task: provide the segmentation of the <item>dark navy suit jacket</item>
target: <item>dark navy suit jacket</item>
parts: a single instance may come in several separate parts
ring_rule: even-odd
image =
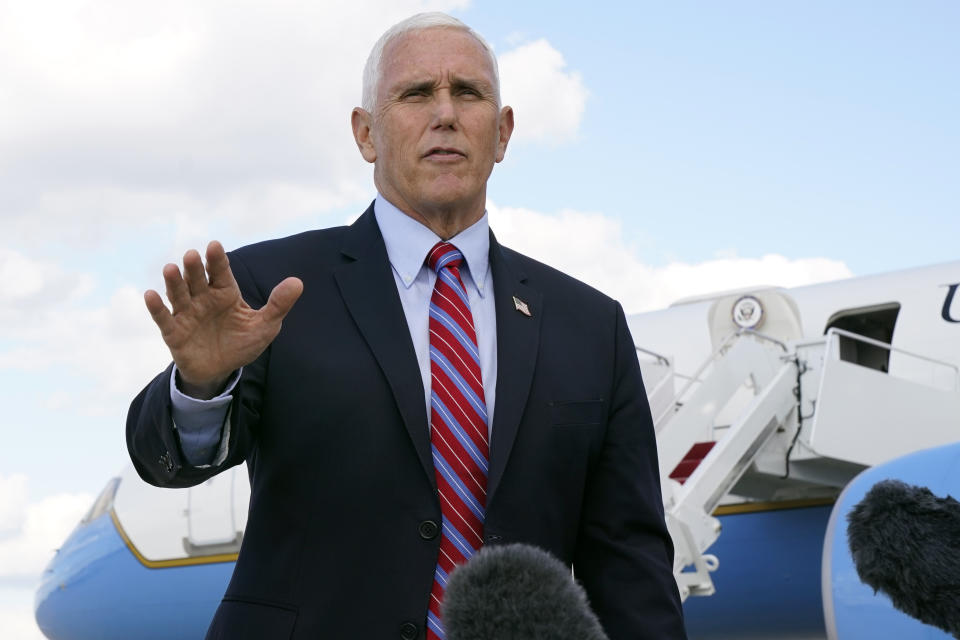
[[[156,378],[133,400],[127,423],[128,448],[139,474],[151,484],[173,487],[193,486],[221,470],[246,461],[251,479],[250,515],[235,571],[207,635],[209,639],[421,639],[439,546],[436,525],[441,519],[430,453],[428,421],[420,372],[387,255],[371,206],[354,224],[251,245],[230,253],[231,267],[246,300],[255,308],[264,304],[272,288],[286,276],[299,276],[306,286],[275,341],[241,376],[230,411],[229,454],[223,465],[205,469],[190,466],[181,453],[170,415],[169,370]],[[490,259],[497,321],[497,400],[491,439],[485,543],[523,542],[539,546],[572,566],[611,640],[685,639],[680,602],[672,573],[672,545],[664,524],[654,432],[634,347],[620,304],[570,277],[499,245],[491,235]],[[531,317],[517,311],[513,296],[527,303]]]

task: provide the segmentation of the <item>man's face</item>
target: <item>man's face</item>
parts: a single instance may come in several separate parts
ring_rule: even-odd
[[[494,163],[502,160],[513,127],[512,112],[509,107],[498,108],[491,63],[480,43],[465,31],[451,28],[431,28],[401,36],[389,44],[384,52],[375,113],[369,119],[369,143],[365,149],[359,133],[358,138],[364,158],[375,163],[375,180],[378,191],[405,212],[429,216],[438,212],[456,212],[479,216],[485,207],[485,187]]]

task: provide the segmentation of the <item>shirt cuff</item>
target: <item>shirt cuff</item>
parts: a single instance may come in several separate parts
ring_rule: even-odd
[[[191,465],[202,468],[220,464],[226,459],[229,436],[228,418],[232,399],[232,392],[240,378],[242,369],[236,371],[228,381],[225,389],[220,395],[208,400],[197,399],[186,395],[179,390],[176,384],[177,368],[174,364],[170,380],[171,415],[185,458]]]

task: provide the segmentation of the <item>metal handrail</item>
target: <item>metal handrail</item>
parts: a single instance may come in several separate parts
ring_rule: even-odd
[[[744,335],[748,335],[780,346],[785,352],[790,353],[787,345],[781,341],[765,334],[749,329],[738,329],[727,336],[716,349],[691,376],[679,376],[689,378],[687,384],[676,394],[666,410],[656,417],[654,424],[656,425],[682,405],[679,401],[689,390],[694,384],[702,382],[701,376],[707,368],[715,362],[734,340]]]
[[[655,358],[658,363],[670,368],[670,375],[667,375],[660,379],[652,389],[648,390],[648,397],[653,397],[668,383],[673,383],[672,377],[674,374],[672,364],[668,357],[648,349],[635,345],[635,351],[646,354]]]
[[[831,334],[842,336],[885,349],[891,352],[897,352],[922,360],[947,367],[954,370],[960,378],[960,367],[952,363],[935,359],[930,357],[893,346],[887,343],[842,329],[836,328],[832,328],[827,331],[828,338]]]
[[[690,378],[685,386],[680,391],[676,393],[666,410],[656,417],[653,424],[658,425],[666,417],[677,409],[679,398],[683,397],[694,383],[700,379],[701,375],[719,356],[736,337],[738,337],[739,332],[734,332],[729,335],[722,341],[720,345],[701,365]]]
[[[653,351],[643,348],[639,346],[635,345],[635,349],[637,352],[641,352],[654,357],[658,361],[665,365],[670,365],[669,358]]]
[[[818,346],[825,346],[827,341],[827,337],[818,337],[816,338],[796,341],[792,343],[795,349],[806,348]]]
[[[833,336],[844,337],[880,348],[884,349],[892,353],[899,353],[922,361],[941,366],[953,372],[953,386],[955,390],[960,389],[960,367],[950,362],[940,360],[921,354],[909,351],[875,339],[838,328],[832,328],[827,331],[826,343],[826,347],[828,354],[831,350],[828,343],[833,339]]]
[[[736,335],[749,335],[774,344],[780,347],[786,353],[790,352],[788,346],[783,342],[770,336],[758,332],[752,329],[741,329],[736,332]]]

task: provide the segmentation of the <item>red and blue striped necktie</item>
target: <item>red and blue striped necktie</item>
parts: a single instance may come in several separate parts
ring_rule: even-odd
[[[468,560],[482,546],[488,465],[488,423],[476,335],[467,295],[459,270],[463,260],[463,254],[450,243],[440,242],[428,253],[427,262],[437,275],[429,311],[429,344],[431,368],[431,449],[442,515],[441,544],[428,611],[427,640],[442,640],[444,636],[440,608],[448,576],[456,566]]]

